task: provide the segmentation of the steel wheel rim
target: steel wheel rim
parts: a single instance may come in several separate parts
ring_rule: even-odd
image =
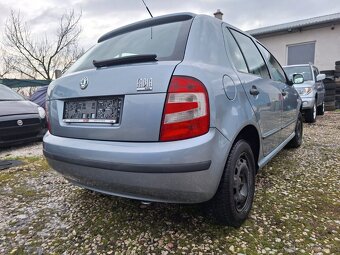
[[[248,161],[244,152],[238,159],[236,163],[233,179],[233,194],[235,206],[237,211],[239,212],[243,210],[243,209],[246,205],[249,195],[250,190],[249,183],[249,170]]]
[[[315,120],[316,116],[316,104],[314,104],[313,109],[313,117]]]

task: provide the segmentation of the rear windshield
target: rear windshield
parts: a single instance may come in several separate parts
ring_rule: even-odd
[[[25,100],[22,97],[11,89],[3,85],[0,85],[0,101],[18,101]]]
[[[288,67],[284,67],[284,69],[287,75],[289,80],[293,80],[292,79],[293,74],[302,74],[304,78],[305,81],[312,81],[313,79],[313,78],[310,66],[286,66]]]
[[[163,24],[150,27],[143,28],[118,35],[97,44],[85,53],[67,72],[68,73],[94,68],[93,64],[93,60],[99,61],[103,60],[123,57],[135,55],[152,54],[157,54],[157,61],[174,60],[183,60],[185,48],[190,27],[192,20],[176,22]]]

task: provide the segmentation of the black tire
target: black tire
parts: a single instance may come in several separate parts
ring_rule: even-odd
[[[340,65],[340,59],[339,61],[335,61],[335,65]]]
[[[325,85],[331,83],[335,82],[334,81],[334,76],[326,76],[326,79],[323,80],[323,82]]]
[[[325,102],[330,102],[335,101],[335,95],[334,94],[332,95],[326,95],[324,99]]]
[[[295,135],[293,139],[288,143],[288,147],[291,148],[296,148],[300,147],[302,143],[303,131],[303,124],[302,115],[300,111],[299,113],[295,129]]]
[[[333,101],[329,102],[325,102],[325,110],[328,111],[334,111],[336,109],[335,102],[336,101]]]
[[[329,89],[325,90],[325,95],[327,96],[331,96],[336,94],[336,93],[335,89]]]
[[[325,71],[320,71],[320,73],[325,74],[327,76],[333,76],[334,74],[334,70],[323,70]]]
[[[336,84],[333,80],[333,82],[329,82],[325,83],[324,82],[325,90],[334,90],[336,88]]]
[[[311,109],[309,109],[305,110],[305,121],[308,123],[312,123],[316,122],[317,108],[316,103],[316,101]]]
[[[240,227],[247,218],[251,209],[255,191],[255,162],[252,150],[249,144],[245,140],[241,139],[236,142],[233,146],[227,160],[223,175],[222,176],[220,184],[214,197],[211,201],[212,205],[211,209],[214,217],[218,223],[225,225],[236,227]]]
[[[322,104],[317,107],[317,115],[324,115],[325,109],[324,105],[324,101],[323,100]]]

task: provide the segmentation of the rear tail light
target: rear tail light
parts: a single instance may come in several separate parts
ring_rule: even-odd
[[[208,96],[205,86],[198,80],[192,77],[180,76],[173,76],[169,86],[165,105],[162,120],[160,135],[160,141],[171,141],[191,138],[202,135],[208,132],[210,123],[210,116]]]

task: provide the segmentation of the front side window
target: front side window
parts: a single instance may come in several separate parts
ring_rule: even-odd
[[[0,101],[20,101],[25,100],[22,97],[11,89],[3,85],[0,85]]]
[[[270,77],[268,70],[264,61],[259,51],[252,40],[249,37],[234,30],[231,30],[231,31],[239,45],[244,56],[248,66],[249,72],[260,77],[269,79]]]
[[[267,62],[268,66],[269,69],[273,80],[276,81],[284,83],[286,83],[286,79],[284,71],[278,62],[268,50],[264,48],[261,44],[257,44],[257,45],[261,52],[264,58]]]
[[[66,73],[70,73],[93,68],[93,60],[99,61],[135,55],[156,54],[158,61],[167,60],[182,60],[184,56],[185,47],[192,19],[181,21],[146,27],[114,36],[113,37],[98,43],[85,53]]]
[[[310,67],[309,65],[307,66],[288,66],[284,67],[284,69],[287,75],[289,80],[292,80],[293,75],[296,74],[302,74],[304,78],[305,81],[313,81],[313,75]]]

